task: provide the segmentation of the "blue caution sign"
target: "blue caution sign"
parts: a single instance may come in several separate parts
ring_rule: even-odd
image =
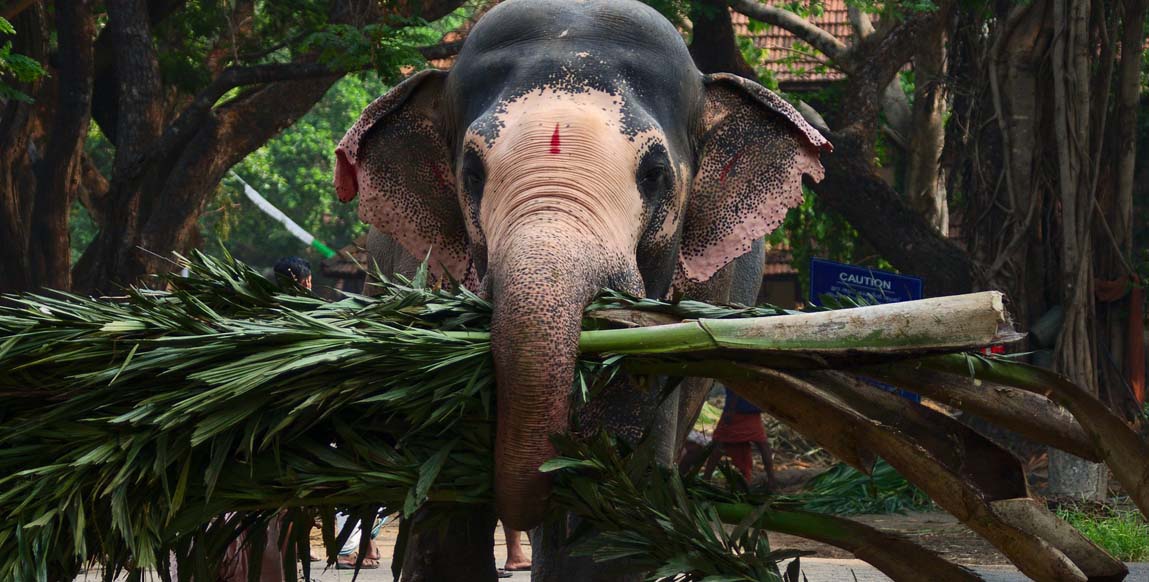
[[[821,307],[823,296],[841,297],[860,300],[864,304],[889,303],[923,299],[923,284],[921,278],[903,275],[857,266],[844,264],[817,258],[811,258],[810,277],[810,303]]]
[[[812,258],[810,272],[810,302],[814,305],[823,306],[823,298],[843,297],[851,299],[863,304],[882,304],[923,299],[923,284],[921,278],[903,275],[815,258]],[[915,403],[920,403],[921,398],[918,394],[866,378],[863,380],[883,390],[895,393]]]

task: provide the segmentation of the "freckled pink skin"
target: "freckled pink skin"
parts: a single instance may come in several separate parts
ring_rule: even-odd
[[[568,430],[569,393],[573,378],[583,308],[609,278],[641,294],[642,286],[635,262],[635,249],[640,233],[642,202],[633,178],[641,152],[641,141],[632,141],[619,132],[620,113],[605,94],[573,95],[543,92],[508,104],[503,130],[489,149],[477,135],[469,142],[482,150],[489,171],[477,227],[484,234],[489,250],[488,274],[495,305],[492,327],[492,345],[498,385],[495,492],[499,517],[511,528],[527,529],[540,522],[550,488],[549,478],[537,471],[540,464],[555,454],[548,436]]]

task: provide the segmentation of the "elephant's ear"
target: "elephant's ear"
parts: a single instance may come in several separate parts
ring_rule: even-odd
[[[446,72],[428,69],[414,75],[369,105],[356,123],[343,138],[336,149],[335,187],[340,200],[347,203],[360,193],[359,218],[394,238],[412,255],[421,260],[430,253],[430,266],[437,275],[446,272],[462,282],[470,275],[470,261],[462,216],[457,198],[454,174],[451,169],[448,141],[443,129],[441,104]]]
[[[752,243],[780,225],[788,209],[801,202],[803,174],[819,181],[823,175],[818,152],[832,150],[830,143],[787,102],[758,84],[738,76],[720,73],[705,76],[705,103],[702,119],[698,168],[693,182],[680,250],[681,275],[693,281],[706,281],[721,268],[750,250]]]

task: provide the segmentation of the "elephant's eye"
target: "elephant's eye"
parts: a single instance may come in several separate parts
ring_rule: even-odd
[[[481,199],[485,183],[485,173],[482,161],[473,152],[468,151],[465,157],[462,172],[462,184],[466,194],[476,200]]]
[[[653,199],[663,194],[668,190],[671,180],[670,172],[667,166],[660,164],[651,164],[641,169],[637,179],[637,183],[639,191],[645,199]]]
[[[645,154],[639,164],[636,174],[636,178],[638,190],[646,200],[656,200],[667,192],[672,186],[673,176],[666,150],[661,144],[654,144]]]
[[[464,186],[468,194],[478,197],[481,196],[485,180],[482,170],[466,171],[464,177]]]

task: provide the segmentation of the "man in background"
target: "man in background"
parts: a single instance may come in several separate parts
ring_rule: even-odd
[[[309,264],[305,259],[295,256],[291,256],[279,260],[275,265],[273,269],[276,277],[276,281],[282,288],[285,284],[294,283],[308,290],[312,289],[312,272]]]
[[[772,491],[776,485],[772,462],[772,451],[761,418],[762,411],[749,402],[741,398],[732,390],[725,388],[725,401],[722,414],[713,434],[713,440],[716,444],[703,472],[703,478],[709,478],[724,452],[749,484],[751,480],[753,464],[751,447],[756,447],[761,455],[765,470],[768,486]]]

